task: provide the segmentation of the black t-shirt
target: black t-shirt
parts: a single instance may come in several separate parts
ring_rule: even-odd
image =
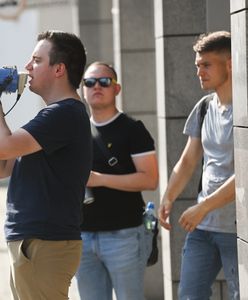
[[[98,132],[112,155],[118,159],[120,171],[108,165],[107,159],[97,144],[93,136],[93,170],[103,173],[112,174],[127,174],[136,172],[131,155],[136,155],[145,153],[150,151],[154,152],[154,142],[151,136],[141,121],[137,121],[122,113],[118,117],[111,122],[103,126],[96,126]],[[95,200],[92,204],[83,205],[83,222],[80,228],[84,231],[98,231],[115,230],[137,226],[142,223],[142,216],[144,208],[144,203],[141,192],[129,192],[103,187],[92,188]]]
[[[69,240],[80,239],[80,204],[84,190],[84,186],[87,182],[91,166],[92,148],[92,144],[89,119],[83,103],[77,100],[71,99],[67,99],[50,105],[40,111],[37,116],[23,127],[26,131],[30,133],[41,146],[42,150],[32,154],[17,158],[10,181],[7,199],[7,219],[5,225],[6,240],[17,240],[31,238],[37,238],[47,240]]]

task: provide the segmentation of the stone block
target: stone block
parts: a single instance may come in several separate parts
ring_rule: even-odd
[[[240,299],[248,299],[248,284],[247,286],[248,278],[248,267],[247,263],[248,257],[248,245],[247,241],[244,241],[240,239],[238,239],[238,246],[239,266],[239,271],[240,291]]]
[[[248,143],[248,128],[234,128],[235,165],[235,170],[236,178],[235,182],[236,186],[236,199],[237,221],[237,229],[238,237],[247,241],[248,241],[248,232],[246,226],[243,225],[247,223],[248,217],[248,201],[247,203],[248,195],[247,179],[248,161],[248,151],[247,147]]]
[[[156,88],[157,108],[157,112],[158,118],[165,118],[166,114],[165,107],[165,99],[166,101],[165,94],[165,88],[166,90],[165,81],[165,70],[164,59],[165,61],[164,52],[164,39],[162,38],[157,38],[156,41]]]
[[[213,285],[212,286],[212,297],[211,295],[210,300],[225,300],[221,297],[222,293],[222,290],[221,292],[222,288],[221,283],[219,281],[215,281]]]
[[[247,77],[247,36],[247,11],[240,12],[231,16],[232,28],[232,65],[233,87],[233,109],[234,125],[239,126],[248,126],[248,104]]]
[[[225,0],[219,0],[217,1],[206,1],[207,8],[206,13],[207,11],[207,32],[210,32],[218,30],[226,30],[230,31],[230,5],[229,1]],[[220,13],[215,13],[219,11]]]
[[[87,21],[92,22],[92,20],[102,20],[111,19],[112,17],[111,12],[112,4],[112,0],[103,0],[105,1],[99,0],[82,0],[78,1],[79,6],[79,10],[80,20],[83,21]]]
[[[155,67],[154,63],[155,59],[155,55],[154,50],[149,51],[139,52],[133,52],[123,53],[122,66],[122,75],[123,83],[122,90],[123,110],[131,113],[139,112],[139,114],[144,114],[144,112],[148,112],[151,114],[156,113],[156,106],[155,77]]]
[[[163,289],[163,276],[161,276],[162,272],[162,255],[161,242],[161,238],[159,237],[158,241],[159,253],[159,257],[158,262],[154,265],[146,268],[145,277],[145,281],[144,279],[145,285],[145,299],[149,300],[152,299],[160,300],[164,300]]]
[[[186,144],[188,137],[183,134],[183,129],[186,119],[187,118],[183,118],[179,119],[175,118],[176,119],[166,119],[166,144],[167,166],[166,165],[169,177],[176,163],[179,159],[184,148]],[[199,165],[196,171],[184,190],[180,196],[184,198],[195,198],[197,194],[200,177],[200,173],[201,161],[199,161]]]
[[[236,12],[247,8],[248,6],[248,1],[246,0],[230,0],[230,11],[231,13],[235,13]]]
[[[157,128],[157,121],[156,114],[151,114],[147,113],[149,114],[137,114],[139,115],[132,114],[133,117],[138,120],[141,120],[144,124],[148,131],[149,131],[155,142],[155,146],[157,150],[158,146],[158,138],[157,134],[158,129]]]
[[[163,25],[164,35],[182,35],[186,34],[188,35],[193,34],[191,35],[199,34],[206,31],[206,1],[202,0],[194,1],[196,0],[179,1],[171,0],[163,1]]]
[[[124,49],[139,49],[154,48],[154,22],[153,1],[149,0],[141,0],[137,1],[129,0],[120,1],[120,9],[121,13],[120,17],[121,37],[121,47]]]
[[[80,26],[80,35],[86,49],[87,53],[87,65],[95,61],[105,61],[108,63],[113,63],[113,50],[112,23],[93,23],[91,24],[85,24]]]
[[[158,1],[153,1],[154,5],[154,16],[157,16],[154,19],[155,39],[160,38],[164,36],[163,19],[163,0],[156,0]]]
[[[186,231],[182,229],[178,222],[179,219],[182,213],[190,206],[194,205],[196,201],[192,200],[188,200],[184,199],[182,200],[177,199],[174,204],[172,212],[170,216],[170,223],[172,226],[172,228],[170,232],[171,254],[172,273],[172,277],[173,281],[179,281],[180,277],[181,257],[183,247],[186,235]]]
[[[186,118],[176,118],[172,119],[166,119],[166,141],[168,165],[167,167],[168,171],[168,174],[171,174],[173,168],[176,163],[180,157],[183,150],[187,141],[187,137],[182,133]]]
[[[227,300],[229,299],[228,290],[227,284],[226,281],[221,281],[220,284],[221,282],[222,294],[222,298],[223,300]]]
[[[195,104],[201,97],[204,94],[200,87],[199,81],[196,74],[195,61],[195,55],[193,49],[193,45],[196,37],[187,36],[165,38],[164,43],[164,60],[165,64],[164,68],[165,76],[165,111],[166,117],[177,116],[188,116],[188,115]]]
[[[173,300],[178,300],[178,295],[179,281],[174,281],[173,284]]]
[[[167,184],[168,178],[168,170],[167,151],[166,131],[166,120],[163,118],[158,117],[158,137],[159,141],[158,145],[159,171],[160,193],[160,195],[161,199],[163,194],[164,194],[165,188]]]

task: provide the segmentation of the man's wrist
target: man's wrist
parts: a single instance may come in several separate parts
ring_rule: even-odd
[[[165,206],[168,206],[172,207],[174,202],[173,200],[166,198],[164,198],[161,203],[161,204]]]
[[[206,214],[210,212],[211,210],[211,202],[210,202],[208,197],[207,197],[203,200],[205,201],[200,202],[199,204],[205,212]]]

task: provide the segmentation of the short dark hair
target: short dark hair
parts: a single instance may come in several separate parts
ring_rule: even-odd
[[[193,46],[193,50],[198,53],[210,52],[214,51],[216,52],[223,53],[225,52],[231,54],[231,36],[230,32],[224,31],[215,31],[217,32],[212,32],[200,35]]]
[[[88,68],[94,65],[99,65],[107,67],[111,72],[113,75],[115,80],[118,81],[117,74],[117,73],[113,66],[112,65],[107,63],[107,62],[100,61],[96,61],[88,65],[87,70],[90,69]]]
[[[52,65],[59,63],[64,63],[66,67],[70,84],[76,89],[78,89],[81,82],[85,67],[86,63],[86,52],[84,46],[79,38],[74,34],[61,31],[49,30],[39,34],[36,41],[44,40],[48,40],[52,43],[52,47],[49,54],[50,61],[48,62]]]

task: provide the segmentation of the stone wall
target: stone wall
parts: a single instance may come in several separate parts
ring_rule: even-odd
[[[247,22],[248,2],[239,0],[231,0],[231,16],[232,46],[232,61],[233,83],[233,98],[234,120],[234,138],[235,162],[236,184],[236,197],[237,219],[238,245],[240,291],[241,299],[248,299],[248,288],[247,284],[248,280],[248,262],[247,258],[248,248],[248,232],[247,228],[248,212],[248,206],[247,202],[248,190],[247,174],[248,164],[248,115],[247,108],[248,104],[247,85]]]
[[[192,46],[196,37],[203,32],[217,30],[230,30],[230,13],[229,0],[190,0],[184,1],[176,0],[93,0],[79,0],[80,33],[88,52],[88,62],[95,60],[104,60],[114,64],[117,69],[122,86],[122,93],[119,99],[119,107],[129,114],[142,120],[155,138],[159,156],[160,178],[160,187],[158,192],[144,192],[145,201],[154,200],[157,206],[166,186],[169,175],[185,144],[186,138],[181,134],[187,116],[196,102],[203,94],[195,70]],[[178,219],[183,210],[194,203],[197,190],[199,173],[197,173],[177,201],[171,219],[173,229],[169,232],[162,230],[162,245],[163,265],[161,258],[157,265],[147,269],[145,291],[147,300],[177,299],[176,291],[178,286],[180,269],[181,251],[185,236],[185,232],[178,227]],[[213,287],[213,299],[227,299],[225,282],[221,271]]]

